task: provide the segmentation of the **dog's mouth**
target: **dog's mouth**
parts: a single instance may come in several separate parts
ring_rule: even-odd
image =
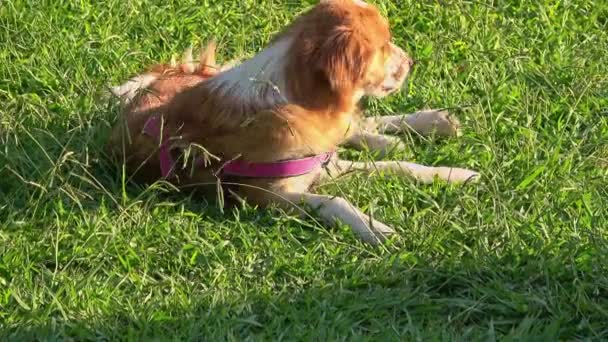
[[[399,91],[407,92],[408,88],[408,80],[407,78],[398,86],[383,86],[381,87],[381,91],[386,94],[391,94],[396,92]]]

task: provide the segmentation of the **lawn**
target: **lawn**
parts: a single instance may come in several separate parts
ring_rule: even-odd
[[[482,171],[483,179],[477,186],[421,185],[403,178],[358,176],[336,182],[321,191],[340,194],[399,230],[397,238],[375,249],[358,241],[348,227],[322,227],[316,222],[244,206],[222,211],[216,201],[182,194],[160,183],[146,188],[126,181],[120,170],[109,165],[103,154],[104,143],[119,107],[103,94],[108,85],[118,83],[155,61],[169,61],[172,54],[215,36],[220,42],[220,60],[254,54],[283,26],[313,1],[212,0],[208,1],[38,1],[2,0],[0,12],[0,340],[61,339],[94,340],[98,339],[221,340],[263,339],[494,340],[608,339],[608,4],[604,1],[375,1],[390,18],[396,42],[410,52],[418,62],[407,90],[386,100],[365,103],[369,116],[429,108],[450,108],[464,123],[464,136],[448,140],[403,135],[410,149],[388,156],[434,165],[457,165]],[[379,158],[366,152],[342,151],[351,159]]]

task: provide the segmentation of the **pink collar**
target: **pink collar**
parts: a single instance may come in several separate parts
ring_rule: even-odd
[[[251,163],[239,159],[230,161],[224,164],[221,170],[221,174],[228,175],[255,178],[275,178],[292,177],[307,174],[315,170],[316,168],[325,166],[331,159],[335,152],[327,152],[314,156],[305,158],[273,162],[259,163]],[[160,116],[151,116],[146,122],[143,129],[143,133],[159,139],[159,158],[162,177],[166,179],[172,176],[175,169],[175,162],[170,154],[168,133],[163,130],[162,120]]]

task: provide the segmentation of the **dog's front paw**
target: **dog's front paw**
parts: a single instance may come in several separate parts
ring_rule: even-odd
[[[451,184],[456,183],[462,183],[477,182],[481,179],[481,174],[475,171],[470,170],[461,168],[443,167],[437,167],[437,174],[439,178],[446,181]]]
[[[377,153],[380,157],[384,157],[391,151],[402,151],[406,149],[406,145],[400,138],[393,136],[363,132],[351,136],[345,143],[345,145],[359,150],[368,150],[371,152]]]
[[[424,110],[412,114],[390,115],[367,119],[363,128],[369,131],[371,126],[381,133],[398,133],[406,131],[412,131],[424,136],[436,134],[440,136],[459,136],[461,126],[458,119],[447,111],[443,110]]]
[[[407,123],[417,132],[423,135],[429,135],[436,134],[442,136],[461,136],[461,125],[458,119],[447,111],[441,110],[426,110],[428,111],[423,111],[413,114],[413,116]]]
[[[378,153],[379,157],[384,157],[391,151],[402,151],[406,149],[406,145],[400,138],[386,135],[374,135],[369,137],[366,141],[367,147],[370,151]]]

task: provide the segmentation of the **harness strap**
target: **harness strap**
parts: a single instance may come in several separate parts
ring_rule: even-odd
[[[255,178],[278,178],[291,177],[303,175],[310,173],[320,166],[324,168],[335,154],[335,152],[327,152],[314,156],[298,159],[273,162],[251,163],[244,160],[238,159],[230,161],[224,164],[221,170],[221,174],[244,177]],[[162,177],[166,179],[171,177],[175,169],[175,162],[170,154],[169,143],[170,138],[167,132],[163,130],[162,117],[158,116],[151,116],[145,123],[143,131],[146,134],[159,140],[159,158],[161,173]]]
[[[310,173],[320,166],[324,167],[331,159],[335,152],[327,152],[315,156],[299,159],[262,163],[252,163],[242,160],[235,160],[226,164],[222,170],[223,174],[254,178],[277,178],[298,176]]]
[[[166,179],[172,176],[175,166],[175,162],[170,154],[169,143],[170,138],[167,132],[163,130],[162,120],[162,116],[151,116],[146,122],[143,129],[144,133],[159,140],[159,158],[161,173],[162,177]]]

